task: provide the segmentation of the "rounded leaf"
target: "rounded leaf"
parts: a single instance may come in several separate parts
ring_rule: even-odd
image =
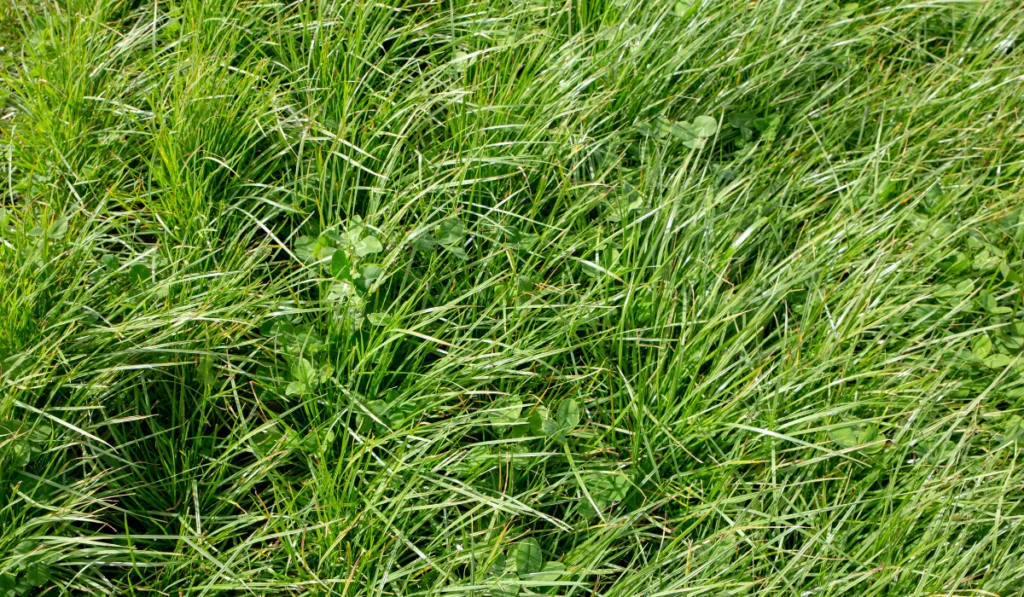
[[[465,229],[459,221],[455,220],[447,220],[438,225],[437,242],[445,246],[461,245],[464,241],[466,237]]]
[[[517,543],[515,557],[517,574],[521,577],[540,572],[543,567],[543,553],[539,544],[536,539],[530,538]]]
[[[716,119],[710,116],[702,115],[695,118],[693,122],[693,128],[699,137],[711,137],[718,131],[718,123]]]
[[[346,253],[341,250],[337,250],[332,254],[331,263],[331,271],[333,276],[337,278],[347,279],[351,279],[350,269],[351,263]]]
[[[579,424],[581,417],[580,407],[576,401],[572,399],[564,399],[559,404],[556,417],[557,426],[559,432],[564,434],[570,432]]]
[[[369,235],[363,237],[355,244],[354,249],[357,256],[361,257],[382,252],[384,248],[382,244],[375,236]]]
[[[519,398],[513,397],[507,397],[496,401],[487,412],[487,417],[493,426],[500,427],[511,425],[519,421],[523,408],[523,403]]]
[[[593,474],[585,479],[587,489],[598,508],[602,509],[612,504],[623,500],[627,496],[629,488],[629,479],[621,471],[602,474]]]
[[[549,437],[554,436],[558,431],[558,427],[555,421],[549,419],[549,412],[547,408],[543,406],[538,406],[531,415],[529,419],[531,432],[535,435],[539,435]]]
[[[975,337],[972,343],[972,352],[974,357],[981,360],[985,359],[992,353],[993,345],[991,341],[987,335],[983,334]]]

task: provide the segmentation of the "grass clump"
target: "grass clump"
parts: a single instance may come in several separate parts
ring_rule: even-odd
[[[2,36],[16,30],[5,64],[4,189],[0,233],[0,595],[122,594],[209,595],[1017,595],[1024,591],[1023,471],[1024,423],[1024,210],[1022,202],[1024,62],[1015,2],[774,3],[487,0],[344,2],[181,0],[64,0],[6,10]]]

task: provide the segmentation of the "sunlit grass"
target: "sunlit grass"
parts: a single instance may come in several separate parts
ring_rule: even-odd
[[[20,24],[5,74],[0,235],[0,597],[67,594],[326,595],[1017,595],[1024,591],[1024,473],[1018,463],[1024,440],[1024,208],[1023,59],[1016,2],[788,2],[467,0],[295,2],[64,0],[8,10]]]

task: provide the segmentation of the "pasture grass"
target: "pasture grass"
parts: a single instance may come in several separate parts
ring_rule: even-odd
[[[1017,0],[961,1],[469,0],[289,1],[263,0],[49,0],[5,4],[0,258],[0,597],[39,595],[637,596],[730,595],[1024,595],[1024,184],[1024,27]]]

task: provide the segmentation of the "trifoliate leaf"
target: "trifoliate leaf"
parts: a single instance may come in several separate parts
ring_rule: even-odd
[[[440,244],[448,247],[460,245],[465,241],[466,234],[464,228],[460,222],[456,220],[446,220],[438,226],[437,240]]]
[[[543,406],[538,406],[531,415],[529,420],[531,432],[535,435],[539,435],[547,437],[553,437],[558,431],[557,423],[549,418],[549,412],[547,408]]]
[[[524,404],[518,397],[508,397],[495,401],[487,413],[487,417],[491,424],[496,427],[505,427],[517,423],[520,419]]]

